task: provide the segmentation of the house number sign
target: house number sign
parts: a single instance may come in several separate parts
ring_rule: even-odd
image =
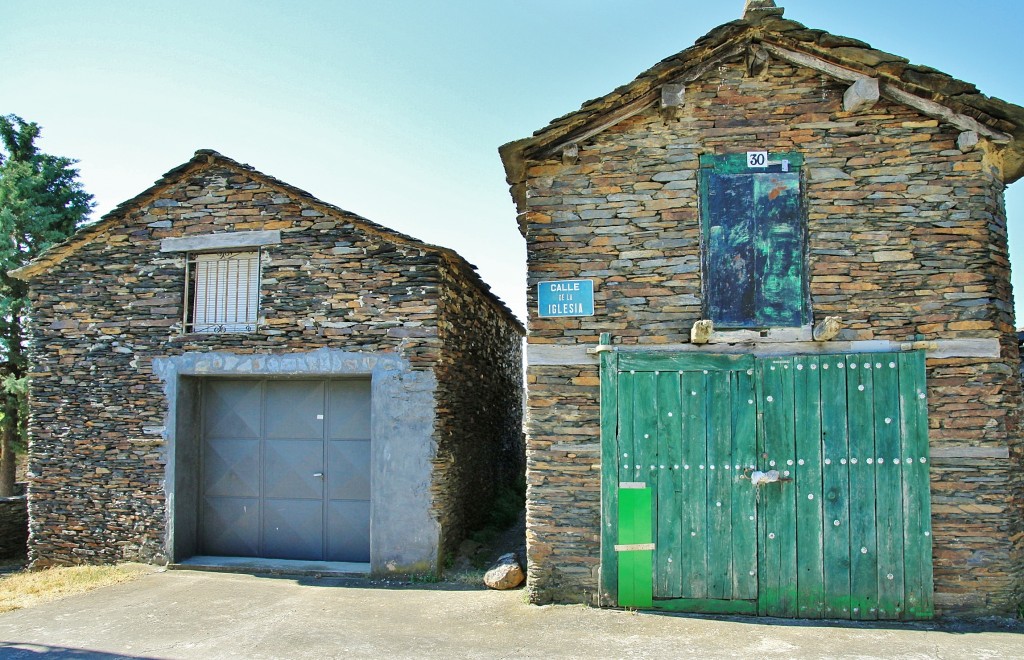
[[[560,280],[556,281],[543,281],[538,284],[538,316],[543,317],[567,317],[590,316],[594,315],[594,285],[593,280]]]
[[[748,168],[766,168],[769,164],[768,155],[768,151],[748,151],[746,154]]]

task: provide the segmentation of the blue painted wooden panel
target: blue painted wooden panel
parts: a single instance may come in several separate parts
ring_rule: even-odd
[[[701,170],[701,206],[704,237],[704,288],[707,315],[720,327],[762,328],[799,326],[809,322],[806,288],[805,236],[801,201],[799,172],[738,171],[730,161],[718,168],[710,167]]]

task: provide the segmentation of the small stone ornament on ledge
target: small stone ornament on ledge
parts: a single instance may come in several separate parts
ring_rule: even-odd
[[[494,566],[487,571],[484,577],[484,583],[489,589],[504,590],[512,589],[520,585],[526,579],[514,553],[508,553],[501,556]]]

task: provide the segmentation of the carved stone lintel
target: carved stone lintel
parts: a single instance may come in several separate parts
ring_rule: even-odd
[[[691,329],[690,337],[693,344],[705,344],[709,342],[714,331],[714,325],[712,320],[705,319],[695,322]]]
[[[572,165],[577,163],[579,159],[579,148],[578,144],[574,143],[564,147],[562,151],[562,161],[564,165]]]
[[[817,342],[824,342],[834,339],[838,334],[842,328],[842,322],[839,316],[827,316],[820,322],[814,326],[812,334],[813,340]]]
[[[843,98],[844,110],[847,112],[853,113],[869,109],[875,105],[880,99],[880,94],[879,81],[874,78],[861,78],[852,84],[846,91]]]

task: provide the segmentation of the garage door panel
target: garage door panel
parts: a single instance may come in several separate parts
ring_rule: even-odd
[[[215,380],[204,383],[204,407],[203,424],[205,437],[230,438],[252,438],[260,436],[260,409],[262,397],[262,385],[260,381],[244,380]]]
[[[259,481],[260,467],[259,454],[260,444],[258,439],[207,439],[203,447],[203,492],[208,496],[259,497]]]
[[[263,556],[275,558],[292,559],[321,559],[323,551],[323,505],[321,500],[269,499],[264,501]]]
[[[225,497],[204,497],[202,516],[203,523],[200,542],[201,552],[212,555],[241,556],[259,556],[259,498]]]
[[[286,381],[268,381],[266,387],[266,438],[324,438],[324,383],[320,381]]]
[[[370,380],[343,380],[331,382],[329,400],[328,438],[334,440],[370,440],[371,403]]]
[[[369,441],[331,441],[329,445],[328,486],[328,495],[329,499],[370,500],[370,462],[371,458]]]
[[[323,499],[323,477],[318,475],[323,475],[323,440],[266,440],[265,448],[264,496],[271,498],[312,499]]]
[[[369,379],[338,380],[259,380],[228,379],[204,381],[201,472],[200,546],[204,553],[217,555],[360,562],[369,562],[370,538],[370,383]]]
[[[366,501],[330,501],[328,505],[328,528],[333,531],[328,540],[327,561],[369,562],[370,514],[370,503]]]

